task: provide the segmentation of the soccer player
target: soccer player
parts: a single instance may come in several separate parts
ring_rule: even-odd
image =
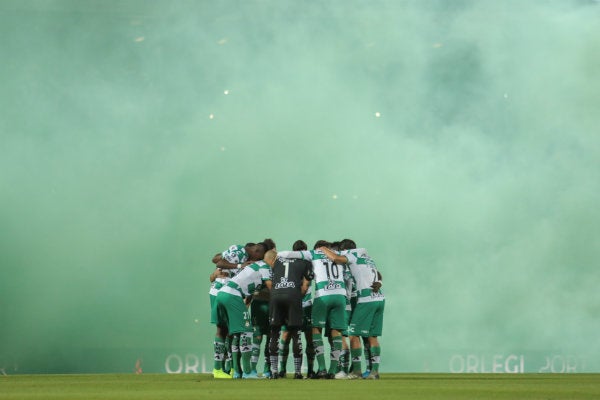
[[[217,320],[215,301],[218,291],[228,279],[234,276],[243,268],[250,263],[263,259],[265,252],[275,247],[275,243],[270,239],[265,239],[264,241],[257,244],[251,242],[244,245],[233,245],[221,253],[217,253],[212,260],[216,265],[218,270],[226,272],[229,276],[218,280],[211,277],[212,286],[209,293],[211,297],[211,323],[216,324]],[[221,327],[217,326],[217,330],[214,341],[214,360],[213,377],[218,378],[232,378],[223,368],[225,363],[226,354],[232,355],[238,365],[237,360],[239,357],[239,350],[237,346],[232,344],[228,332],[220,332]],[[227,351],[231,345],[233,351]],[[240,372],[234,371],[235,374]]]
[[[263,372],[263,377],[269,377],[270,373],[269,362],[269,335],[270,331],[269,324],[269,307],[270,291],[265,285],[261,289],[253,293],[250,308],[251,317],[253,329],[252,352],[251,363],[252,367],[252,371],[256,372],[257,366],[260,356],[261,345],[264,337],[266,338],[264,352],[265,362]]]
[[[231,355],[228,350],[230,345],[227,332],[221,332],[221,328],[217,326],[217,332],[215,336],[214,347],[215,350],[214,357],[213,378],[229,378],[233,377],[229,373],[230,368],[229,364]],[[210,276],[211,287],[209,293],[211,312],[211,323],[216,324],[217,320],[215,304],[218,291],[229,280],[232,275],[229,270],[223,270],[220,268],[216,268]],[[222,336],[226,339],[221,339]]]
[[[323,251],[317,249],[331,245],[327,241],[319,240],[311,251],[291,251],[278,253],[283,258],[298,258],[311,261],[313,266],[315,289],[312,313],[313,339],[318,367],[318,371],[315,375],[314,379],[334,379],[336,374],[342,347],[342,331],[346,325],[345,320],[346,294],[343,263],[338,264],[330,261]],[[332,350],[330,354],[330,363],[328,371],[326,366],[322,330],[327,326],[331,328],[331,334]]]
[[[256,372],[258,361],[260,357],[260,349],[264,337],[266,337],[264,351],[264,363],[263,376],[268,377],[270,373],[269,362],[269,305],[270,291],[267,287],[263,286],[253,293],[250,305],[250,312],[253,329],[252,354],[251,361],[252,371]],[[274,241],[270,239],[266,239],[257,245],[263,246],[265,251],[273,250],[276,246]]]
[[[315,352],[313,341],[312,328],[312,292],[309,287],[302,300],[303,320],[302,327],[301,329],[304,335],[305,341],[305,352],[307,359],[307,378],[314,378],[315,374],[314,370]],[[289,346],[291,338],[288,334],[285,324],[282,328],[279,350],[280,362],[279,377],[285,377],[286,371],[287,357],[289,353]],[[293,245],[293,250],[296,251],[307,250],[307,244],[301,240],[297,240]]]
[[[257,373],[251,371],[252,327],[248,310],[244,301],[262,284],[271,289],[270,266],[274,261],[276,256],[276,251],[270,250],[265,254],[265,261],[257,261],[243,268],[237,275],[232,278],[219,290],[216,301],[217,319],[217,325],[225,329],[234,336],[234,342],[239,342],[241,357],[242,379],[258,379]],[[234,356],[234,370],[236,366],[236,360]]]
[[[348,240],[345,246],[348,250],[338,254],[327,248],[320,248],[332,262],[348,264],[357,288],[358,297],[356,307],[353,311],[349,326],[350,342],[352,362],[352,372],[348,375],[348,379],[355,379],[362,378],[360,357],[362,352],[361,343],[361,336],[368,336],[370,345],[372,366],[371,373],[364,379],[379,379],[379,366],[381,349],[377,338],[382,335],[383,316],[385,297],[380,290],[381,282],[374,262],[364,249],[357,249],[354,241]]]
[[[264,254],[263,248],[258,246],[254,243],[248,243],[245,245],[233,245],[221,253],[217,253],[212,260],[216,265],[217,269],[211,275],[211,288],[209,292],[211,303],[211,323],[217,324],[216,298],[219,290],[227,281],[247,265],[263,258]],[[234,357],[237,359],[239,355],[236,345],[234,356],[230,348],[232,344],[227,330],[221,331],[222,328],[218,324],[214,340],[214,359],[213,378],[224,379],[233,377],[225,371],[229,368],[224,368],[228,357]],[[223,275],[220,279],[217,279],[217,274]]]
[[[288,336],[292,339],[295,372],[294,379],[302,379],[301,369],[302,361],[302,347],[299,336],[299,331],[303,321],[303,314],[302,299],[308,290],[313,277],[312,264],[306,260],[290,258],[290,259],[278,257],[272,267],[272,283],[270,305],[270,318],[271,334],[269,346],[270,354],[271,379],[279,378],[278,367],[278,352],[279,336],[282,325],[286,325]]]
[[[211,313],[211,319],[217,326],[217,332],[215,336],[215,367],[219,366],[218,361],[223,359],[225,352],[225,338],[227,334],[234,335],[231,345],[234,370],[234,378],[239,370],[238,354],[240,341],[243,347],[242,352],[251,351],[252,329],[249,321],[250,316],[243,299],[253,292],[257,286],[263,283],[267,285],[270,284],[270,268],[262,261],[256,261],[243,268],[236,268],[237,274],[228,281],[219,291]],[[223,257],[217,261],[223,266],[225,262],[233,265],[232,261],[243,261],[243,258],[231,258],[227,261],[228,257],[227,252],[223,252]],[[264,254],[262,246],[255,245],[250,249],[253,256]],[[226,373],[216,367],[212,374],[216,378],[227,378]],[[242,354],[242,361],[246,361],[246,354]],[[220,302],[219,299],[221,292],[224,293]],[[248,354],[248,365],[250,362],[250,354]],[[251,371],[245,371],[248,376]],[[243,272],[248,268],[248,272]],[[248,319],[247,327],[245,324]],[[230,250],[236,247],[232,246]],[[235,331],[230,329],[234,327]]]

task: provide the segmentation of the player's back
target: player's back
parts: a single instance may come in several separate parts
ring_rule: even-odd
[[[271,296],[289,296],[302,297],[301,288],[304,279],[310,280],[312,273],[312,265],[309,261],[301,259],[284,258],[278,257],[272,269],[272,289]]]

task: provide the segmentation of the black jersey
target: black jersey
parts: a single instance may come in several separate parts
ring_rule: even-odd
[[[278,257],[272,269],[272,283],[271,296],[302,297],[304,295],[301,291],[303,279],[313,280],[312,264],[310,261],[299,259],[290,259]]]
[[[272,269],[272,284],[270,304],[270,325],[277,327],[285,324],[289,328],[301,326],[303,321],[302,299],[304,294],[302,292],[302,284],[304,279],[312,280],[312,262],[300,259],[288,259],[278,257],[276,260]]]

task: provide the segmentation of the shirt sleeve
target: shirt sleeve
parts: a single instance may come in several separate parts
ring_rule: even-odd
[[[313,259],[312,254],[310,251],[281,251],[277,253],[277,256],[283,258],[287,258],[300,259],[311,260]]]

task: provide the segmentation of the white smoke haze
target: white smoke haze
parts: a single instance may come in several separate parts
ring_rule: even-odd
[[[531,354],[588,357],[578,371],[600,371],[598,341],[600,298],[597,290],[600,249],[599,109],[600,103],[600,6],[594,1],[352,1],[310,2],[276,1],[173,2],[149,1],[112,2],[55,0],[0,3],[0,76],[4,82],[0,102],[0,297],[1,355],[37,373],[59,354],[64,362],[48,372],[69,372],[89,368],[75,356],[87,349],[187,348],[210,356],[212,349],[207,296],[211,257],[231,244],[273,238],[282,250],[301,237],[311,246],[317,240],[350,237],[368,249],[382,270],[387,297],[382,358],[382,371],[447,371],[451,355]],[[527,362],[528,371],[538,371],[537,360]],[[106,370],[121,368],[105,360]]]

